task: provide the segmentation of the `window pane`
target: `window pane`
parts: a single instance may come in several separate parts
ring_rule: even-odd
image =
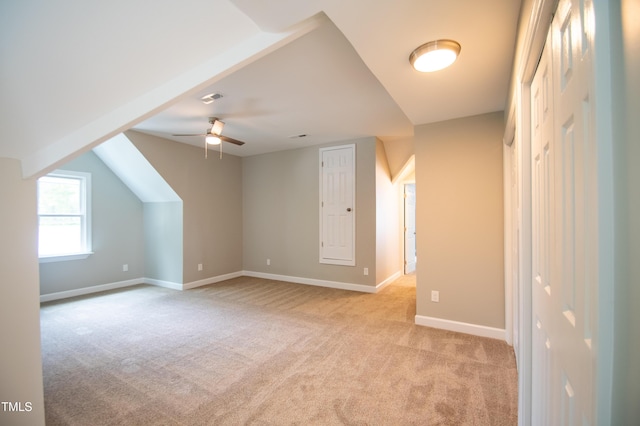
[[[81,199],[81,183],[80,179],[49,176],[45,176],[38,180],[38,214],[82,214]]]
[[[61,254],[78,253],[83,252],[82,241],[82,226],[80,217],[40,217],[39,230],[39,256],[48,256]]]

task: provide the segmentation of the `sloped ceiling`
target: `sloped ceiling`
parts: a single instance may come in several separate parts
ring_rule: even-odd
[[[485,0],[481,1],[455,0],[442,1],[434,0],[369,1],[365,0],[335,1],[312,0],[303,2],[292,0],[277,0],[270,2],[255,0],[232,0],[236,5],[263,29],[274,31],[282,30],[319,11],[323,11],[343,33],[366,65],[390,94],[414,125],[422,124],[499,110],[503,108],[513,60],[517,24],[521,0]],[[417,73],[408,64],[408,56],[418,46],[429,41],[443,38],[454,39],[462,45],[462,52],[455,66],[442,72],[427,74]]]
[[[365,65],[339,30],[326,17],[318,28],[231,74],[196,94],[135,126],[135,130],[203,147],[204,137],[172,137],[174,133],[204,133],[209,126],[207,117],[215,116],[226,123],[223,134],[247,142],[241,147],[226,144],[223,148],[228,153],[245,156],[361,137],[394,135],[408,137],[413,134],[413,125],[391,97]],[[221,93],[223,97],[208,105],[202,103],[200,97],[211,92]]]
[[[319,143],[366,135],[377,136],[386,141],[410,136],[414,125],[504,109],[509,81],[520,0],[487,0],[482,2],[425,0],[382,1],[292,0],[209,0],[105,2],[27,0],[0,3],[0,111],[0,156],[21,159],[25,176],[37,175],[131,127],[171,138],[173,133],[201,133],[210,113],[223,116],[229,136],[246,139],[247,145],[235,154],[247,155],[292,147],[288,137],[302,132],[309,135],[304,143]],[[462,44],[462,53],[454,66],[438,73],[420,74],[409,68],[408,55],[418,45],[437,38],[454,38]],[[207,110],[194,107],[194,99],[210,90],[224,90],[226,96]]]
[[[143,203],[176,202],[183,201],[128,138],[125,134],[121,133],[97,146],[92,150],[122,181]]]

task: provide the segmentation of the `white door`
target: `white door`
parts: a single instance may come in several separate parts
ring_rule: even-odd
[[[344,265],[355,265],[355,145],[347,145],[320,149],[320,253],[320,263],[326,263]]]
[[[593,126],[591,53],[592,49],[591,4],[588,0],[562,0],[559,4],[541,61],[532,84],[532,230],[533,234],[532,285],[532,425],[594,425],[596,404],[594,376],[596,335],[592,320],[596,314],[597,300],[594,294],[597,283],[597,236],[596,217],[597,207],[595,145]]]
[[[405,228],[404,226],[405,236],[404,240],[405,242],[405,274],[409,274],[415,271],[417,258],[416,253],[416,220],[415,216],[416,210],[416,199],[415,184],[404,184],[404,212]]]
[[[551,37],[549,36],[538,66],[531,88],[532,167],[532,266],[533,282],[531,287],[532,295],[532,322],[533,326],[532,341],[532,425],[550,425],[551,386],[553,381],[550,362],[551,356],[551,341],[548,334],[548,329],[553,320],[551,305],[552,291],[556,293],[556,288],[552,288],[550,271],[552,255],[551,251],[553,210],[553,161],[556,145],[553,140],[553,84],[551,52]]]

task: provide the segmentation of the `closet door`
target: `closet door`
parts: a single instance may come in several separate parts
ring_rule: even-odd
[[[594,296],[597,285],[597,184],[596,151],[593,127],[592,89],[593,75],[591,58],[592,46],[592,8],[589,0],[562,0],[558,6],[544,52],[532,84],[532,202],[533,260],[532,293],[532,425],[595,425],[595,375],[597,338],[593,325],[597,310],[597,300]]]
[[[355,266],[355,145],[346,145],[320,149],[320,263],[325,263]]]
[[[532,425],[550,425],[552,384],[554,379],[551,369],[551,359],[552,349],[549,330],[553,321],[552,304],[552,297],[557,290],[552,283],[550,270],[553,256],[552,250],[554,215],[554,199],[553,195],[554,169],[553,164],[556,146],[553,139],[553,88],[552,61],[549,36],[531,86],[531,95],[532,163],[531,167],[532,179],[532,282],[531,286],[532,296],[532,414]]]

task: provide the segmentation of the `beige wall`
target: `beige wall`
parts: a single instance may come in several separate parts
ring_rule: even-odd
[[[383,145],[385,150],[391,177],[394,178],[403,170],[403,168],[414,154],[414,139],[412,136],[411,138],[407,138],[384,141]]]
[[[20,162],[12,159],[0,158],[0,248],[0,341],[2,345],[0,352],[0,401],[25,403],[30,402],[33,408],[32,412],[12,413],[4,412],[0,407],[0,425],[44,425],[44,417],[42,366],[40,344],[38,254],[37,249],[36,184],[35,179],[23,180]]]
[[[242,166],[240,157],[225,154],[222,159],[217,156],[217,152],[211,151],[208,159],[204,159],[204,149],[136,132],[130,131],[125,134],[167,182],[183,201],[183,283],[189,283],[242,270]],[[204,270],[198,272],[197,267],[201,263]]]
[[[376,284],[379,284],[396,273],[402,271],[403,251],[401,241],[398,236],[398,225],[401,221],[400,215],[402,206],[399,202],[399,191],[404,190],[401,184],[394,185],[391,181],[391,174],[384,145],[381,140],[376,140],[376,214]]]
[[[503,254],[503,195],[502,152],[503,112],[497,112],[416,127],[415,148],[417,205],[416,210],[417,254],[417,315],[449,320],[503,329],[505,325]],[[440,291],[440,303],[430,301],[431,290]]]
[[[356,266],[319,264],[319,147],[303,148],[243,158],[243,197],[244,235],[243,262],[245,270],[257,272],[375,286],[376,243],[375,184],[376,138],[365,138],[332,145],[356,143]],[[364,276],[363,267],[369,268],[369,276]],[[271,266],[266,265],[266,259],[271,259]]]

